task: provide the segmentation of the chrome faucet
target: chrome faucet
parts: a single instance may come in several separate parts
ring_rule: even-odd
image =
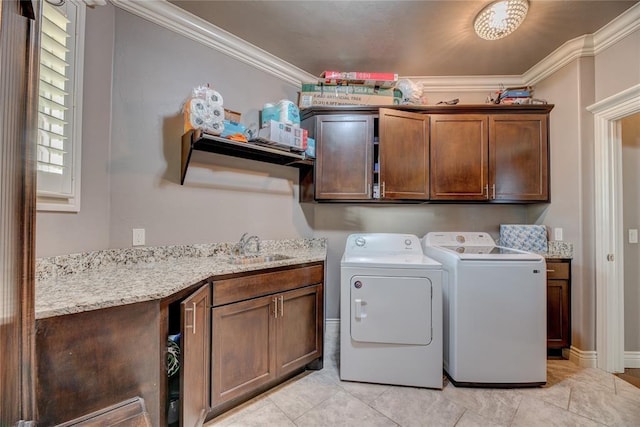
[[[236,246],[239,253],[243,256],[247,254],[247,250],[249,245],[250,245],[251,241],[255,241],[255,250],[251,251],[255,254],[260,253],[260,240],[258,236],[254,235],[247,237],[248,233],[244,233],[241,237],[240,240]]]

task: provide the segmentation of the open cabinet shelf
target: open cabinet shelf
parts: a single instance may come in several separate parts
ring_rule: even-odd
[[[275,164],[295,167],[298,168],[312,168],[314,164],[312,159],[307,158],[303,153],[301,154],[282,150],[249,142],[239,142],[203,133],[199,130],[191,130],[183,135],[182,140],[181,171],[181,185],[183,185],[193,150],[209,152]]]

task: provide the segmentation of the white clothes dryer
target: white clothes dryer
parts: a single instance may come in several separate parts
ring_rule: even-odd
[[[340,379],[344,380],[442,389],[443,384],[442,357],[442,265],[423,254],[418,236],[404,234],[371,233],[367,234],[353,234],[348,237],[341,265]]]
[[[454,385],[463,386],[517,387],[542,385],[546,383],[546,262],[541,255],[513,249],[497,246],[489,234],[478,232],[432,232],[423,237],[424,253],[443,264],[444,328],[444,369]]]

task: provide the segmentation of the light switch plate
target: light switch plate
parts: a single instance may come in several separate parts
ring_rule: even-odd
[[[137,229],[133,228],[132,245],[135,246],[141,246],[145,244],[145,229]]]
[[[629,243],[636,244],[638,243],[638,229],[629,229],[628,234],[628,239]]]
[[[557,241],[562,241],[563,239],[563,229],[559,227],[558,228],[554,228],[554,240]]]

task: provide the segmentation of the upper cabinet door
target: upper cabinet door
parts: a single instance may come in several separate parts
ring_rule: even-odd
[[[381,199],[410,199],[427,200],[429,196],[429,120],[428,115],[383,108],[379,110],[379,150]]]
[[[486,115],[464,114],[438,115],[431,115],[430,143],[431,167],[431,187],[430,196],[431,200],[488,200],[489,195],[488,180],[488,119]]]
[[[316,117],[316,156],[315,179],[315,198],[319,200],[326,199],[340,199],[347,200],[370,199],[372,190],[373,138],[373,115],[327,115]]]
[[[497,200],[520,201],[549,201],[548,140],[547,115],[541,114],[520,114],[508,115],[491,115],[489,123],[490,155],[490,173],[492,185],[491,198]]]

